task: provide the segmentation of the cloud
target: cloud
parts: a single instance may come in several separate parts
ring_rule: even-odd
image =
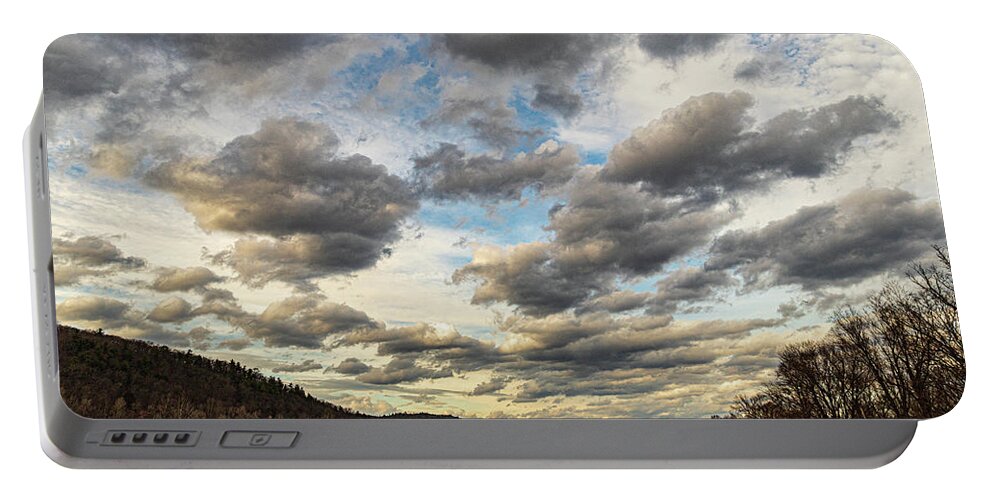
[[[682,305],[697,304],[713,297],[717,290],[731,287],[734,283],[730,275],[723,271],[709,270],[698,268],[682,268],[673,272],[657,283],[658,292],[652,301],[654,310],[667,313],[676,312]]]
[[[73,36],[61,38],[52,43],[46,52],[43,63],[46,97],[46,101],[52,102],[95,95],[115,94],[137,69],[132,59],[125,51],[107,50],[105,45],[118,45],[111,39]]]
[[[448,127],[466,127],[474,138],[485,144],[501,150],[506,150],[524,140],[534,139],[544,132],[537,129],[523,129],[517,123],[517,114],[516,110],[492,96],[478,95],[461,91],[453,95],[444,97],[440,106],[430,115],[419,122],[422,128],[444,130]]]
[[[250,236],[240,239],[230,248],[209,256],[212,264],[228,266],[235,271],[240,281],[251,287],[262,287],[274,281],[278,281],[293,285],[300,292],[313,292],[318,290],[314,280],[330,275],[346,273],[374,266],[378,260],[391,255],[392,249],[385,245],[386,241],[392,242],[399,238],[399,230],[380,239],[344,232],[324,235],[306,234],[297,234],[273,238]]]
[[[239,326],[243,328],[249,338],[261,340],[269,347],[290,347],[319,348],[330,335],[344,333],[356,329],[380,326],[363,312],[342,304],[331,302],[316,296],[308,296],[298,295],[272,303],[260,314],[238,321]]]
[[[72,321],[76,320],[84,321],[115,320],[121,318],[130,308],[130,304],[113,299],[94,296],[81,296],[70,298],[57,305],[56,312],[60,321]]]
[[[494,246],[478,247],[473,253],[472,261],[454,272],[452,279],[455,284],[479,282],[471,299],[472,304],[488,304],[503,302],[516,306],[526,314],[543,315],[563,310],[578,304],[597,291],[609,288],[608,278],[597,272],[571,273],[567,267],[555,259],[553,244],[539,242],[518,244],[507,249]]]
[[[141,269],[146,266],[146,260],[131,256],[125,256],[121,250],[111,242],[99,237],[91,236],[84,236],[74,239],[67,237],[61,238],[57,237],[52,240],[55,285],[64,286],[78,284],[82,278],[93,276],[104,276],[121,272]]]
[[[513,70],[524,72],[557,72],[574,74],[592,63],[599,51],[617,42],[617,37],[613,35],[583,34],[451,34],[442,36],[443,45],[449,53],[459,58],[482,64],[496,69]]]
[[[441,332],[431,325],[421,323],[411,326],[362,328],[353,330],[335,339],[331,344],[332,348],[356,345],[377,345],[377,354],[384,356],[401,356],[424,353],[430,353],[435,359],[447,359],[485,356],[492,351],[494,345],[461,334],[454,330]]]
[[[353,271],[371,266],[389,252],[389,244],[399,239],[400,223],[416,209],[418,204],[404,181],[362,155],[341,156],[337,154],[338,138],[326,125],[287,118],[265,120],[256,133],[235,138],[211,159],[187,160],[166,164],[151,171],[146,178],[149,185],[176,195],[202,228],[208,231],[219,230],[252,235],[239,241],[230,249],[215,255],[214,261],[234,268],[240,280],[251,286],[262,286],[274,279],[312,290],[311,280],[320,276]]]
[[[197,267],[177,268],[179,267],[163,268],[156,271],[157,276],[151,285],[152,289],[159,292],[171,292],[188,291],[196,289],[202,289],[209,285],[223,281],[223,279],[206,267],[196,266]]]
[[[232,293],[228,290],[212,287],[204,287],[196,289],[201,298],[201,304],[192,310],[191,314],[196,316],[207,315],[213,315],[234,325],[238,325],[251,316],[244,311]]]
[[[214,332],[208,328],[201,326],[197,326],[188,331],[186,335],[195,350],[206,350],[210,348],[210,339]]]
[[[472,389],[469,395],[476,396],[495,393],[505,388],[507,384],[507,380],[503,378],[494,378],[486,382],[482,382]]]
[[[580,170],[564,189],[567,201],[551,210],[546,228],[555,234],[550,242],[523,243],[504,249],[486,246],[475,249],[472,261],[452,274],[454,283],[479,282],[472,299],[477,305],[504,302],[529,315],[543,315],[578,307],[612,293],[618,279],[633,279],[662,271],[666,265],[711,242],[713,233],[737,216],[732,195],[764,189],[776,181],[792,177],[815,178],[833,173],[860,137],[898,126],[895,116],[882,108],[880,100],[857,96],[814,109],[786,111],[756,127],[749,113],[755,99],[739,90],[728,94],[712,93],[686,100],[614,147],[603,170]],[[659,297],[654,305],[662,311],[673,311],[682,300],[670,296],[686,291],[664,290],[670,298]],[[706,274],[714,280],[724,275]]]
[[[671,201],[640,189],[635,185],[600,181],[592,171],[580,174],[566,189],[568,202],[552,210],[546,229],[555,232],[552,242],[523,243],[507,248],[485,246],[475,249],[470,263],[455,271],[453,278],[455,284],[479,280],[472,301],[478,304],[507,302],[526,314],[541,315],[565,310],[612,291],[618,277],[637,277],[657,272],[675,259],[711,241],[712,232],[733,218],[727,210],[686,208],[684,201]]]
[[[195,307],[184,299],[177,297],[170,297],[160,302],[148,315],[148,319],[158,322],[182,322],[199,316],[213,315],[235,326],[240,326],[250,315],[243,310],[231,291],[212,286],[225,280],[210,269],[200,266],[181,268],[176,267],[160,268],[156,271],[156,277],[149,287],[158,292],[166,293],[175,292],[193,292],[200,296],[200,304]]]
[[[581,313],[603,311],[613,313],[618,313],[638,309],[644,307],[653,296],[651,292],[636,292],[628,290],[619,290],[602,295],[597,296],[589,300],[576,312],[583,312]]]
[[[595,34],[460,34],[456,35],[443,35],[441,45],[458,60],[478,64],[496,71],[512,75],[518,81],[534,81],[534,97],[530,103],[533,108],[551,111],[567,119],[577,116],[583,108],[583,97],[571,88],[579,74],[584,72],[595,78],[602,78],[611,72],[614,61],[609,55],[613,49],[619,47],[623,37],[615,35]]]
[[[485,155],[469,156],[456,145],[444,143],[425,156],[415,157],[413,174],[415,185],[419,191],[437,199],[520,200],[524,190],[530,187],[540,190],[563,185],[572,177],[580,160],[576,147],[561,144],[549,139],[530,153],[519,153],[511,158],[501,159]]]
[[[179,58],[187,64],[200,64],[201,73],[208,66],[223,66],[230,71],[233,67],[246,74],[252,71],[257,72],[302,56],[307,49],[340,41],[342,37],[287,34],[180,34],[176,35],[76,35],[60,38],[49,47],[44,60],[46,84],[45,88],[71,98],[118,95],[142,75],[152,70],[173,69],[171,64]],[[153,68],[149,59],[157,56],[159,68]]]
[[[817,57],[814,56],[816,40],[809,37],[802,38],[789,35],[771,35],[764,38],[754,48],[755,52],[751,57],[741,62],[735,67],[733,75],[736,81],[750,84],[767,83],[801,83],[805,77],[804,73],[810,69],[806,67]]]
[[[191,304],[182,298],[176,297],[169,297],[156,305],[147,317],[150,320],[161,323],[181,323],[193,318],[192,312],[193,308]]]
[[[294,363],[279,365],[273,368],[273,373],[298,373],[319,370],[323,368],[322,364],[316,362],[312,359],[308,359],[300,363]]]
[[[147,320],[145,313],[133,308],[130,304],[111,298],[95,296],[78,296],[68,298],[56,306],[56,317],[60,324],[69,324],[83,328],[94,329],[103,329],[115,335],[127,338],[133,338],[176,346],[185,346],[189,344],[187,337],[180,332],[164,328],[159,324]]]
[[[132,149],[125,146],[110,144],[101,144],[94,147],[89,160],[88,165],[92,171],[101,174],[116,178],[125,178],[131,175],[138,161],[135,153]]]
[[[51,152],[52,158],[62,162],[85,165],[88,172],[120,178],[143,174],[149,167],[212,147],[207,137],[190,131],[216,128],[220,121],[210,113],[231,109],[259,108],[267,102],[305,89],[312,92],[326,85],[336,72],[351,63],[354,56],[377,53],[397,43],[397,39],[385,36],[283,35],[80,35],[65,36],[53,43],[44,58],[46,114],[52,143],[72,142],[73,148]]]
[[[233,351],[239,351],[251,346],[252,342],[251,339],[245,338],[235,338],[222,341],[218,344],[218,348],[225,349]]]
[[[742,389],[742,384],[756,384],[776,363],[776,350],[782,341],[782,334],[769,330],[782,326],[785,320],[781,317],[732,320],[674,320],[672,316],[651,313],[635,316],[618,316],[603,312],[579,314],[564,312],[541,317],[511,315],[496,325],[505,338],[499,346],[462,335],[453,330],[442,332],[427,324],[403,327],[359,329],[339,336],[331,343],[332,349],[356,345],[376,345],[378,355],[393,358],[385,365],[374,369],[352,357],[341,364],[345,371],[358,373],[357,382],[381,385],[401,384],[452,376],[484,369],[494,374],[489,379],[469,391],[470,395],[491,394],[509,388],[511,380],[527,381],[514,388],[513,399],[517,404],[565,396],[597,397],[610,395],[643,398],[688,383],[719,401],[707,404],[724,408]],[[726,388],[715,392],[715,384]]]
[[[617,323],[610,314],[601,312],[597,313],[583,314],[559,313],[539,318],[516,316],[508,317],[500,324],[500,328],[514,336],[512,341],[501,346],[501,351],[509,353],[537,353],[563,347],[579,340],[604,334],[617,327]],[[672,318],[665,318],[666,323]]]
[[[743,278],[747,286],[762,288],[779,285],[799,285],[807,291],[824,286],[852,284],[878,274],[901,269],[909,262],[931,252],[931,246],[944,241],[944,228],[937,200],[919,200],[911,193],[898,189],[876,189],[862,188],[834,201],[800,208],[794,214],[751,231],[737,230],[722,235],[713,245],[705,267],[716,270],[732,270]]]
[[[583,107],[583,103],[582,96],[565,86],[559,86],[542,83],[534,85],[535,95],[530,104],[533,108],[547,110],[556,112],[568,119],[572,118],[579,114]]]
[[[579,337],[559,347],[549,348],[536,343],[514,354],[515,361],[493,367],[497,371],[528,381],[517,387],[514,402],[521,403],[565,396],[621,396],[625,398],[623,415],[635,412],[628,402],[646,400],[670,388],[681,392],[698,385],[707,393],[724,401],[717,406],[722,408],[736,397],[736,381],[760,381],[763,372],[776,365],[776,350],[782,341],[780,335],[765,330],[782,324],[780,319],[721,320],[711,321],[671,321],[663,317],[611,318],[612,328],[601,333]],[[681,403],[695,399],[684,391],[676,400]],[[657,413],[668,405],[650,404]]]
[[[334,402],[346,408],[354,410],[366,414],[380,416],[391,414],[396,412],[396,408],[387,402],[380,399],[374,399],[367,395],[357,396],[350,394],[335,397]]]
[[[671,64],[675,64],[688,57],[703,55],[713,52],[718,46],[731,36],[723,34],[639,34],[638,39],[638,44],[640,48],[652,57],[666,61]]]
[[[447,369],[433,369],[417,365],[414,359],[407,357],[395,357],[382,367],[373,368],[367,372],[357,376],[356,380],[370,384],[385,385],[414,382],[426,379],[434,379],[452,377],[452,371]]]
[[[347,358],[334,367],[328,367],[324,372],[333,371],[340,374],[351,375],[357,375],[365,373],[371,370],[371,367],[356,358]]]
[[[227,246],[212,248],[203,267],[157,268],[121,252],[112,238],[54,240],[58,284],[97,282],[93,277],[129,273],[117,280],[99,280],[105,301],[63,297],[58,319],[111,333],[203,349],[329,349],[340,355],[332,367],[303,355],[283,367],[329,374],[307,380],[334,401],[375,415],[397,410],[368,390],[417,403],[411,408],[441,408],[455,400],[482,409],[498,398],[502,409],[519,416],[687,416],[719,411],[773,372],[778,346],[827,330],[818,320],[825,308],[856,296],[847,286],[896,272],[944,233],[927,185],[912,184],[921,199],[879,194],[880,189],[808,207],[773,222],[761,221],[776,199],[764,196],[786,179],[809,180],[818,191],[858,181],[848,173],[825,186],[822,179],[842,172],[863,147],[876,149],[913,131],[899,88],[888,89],[878,70],[857,72],[850,66],[878,66],[878,48],[846,41],[841,79],[807,43],[714,35],[634,35],[436,36],[429,52],[417,37],[195,36],[76,37],[57,43],[46,62],[46,98],[53,137],[53,162],[87,169],[86,184],[157,188],[174,196],[205,231],[220,232]],[[355,306],[378,301],[357,289],[332,300],[314,292],[325,277],[355,273],[362,289],[370,269],[389,256],[421,199],[491,204],[535,194],[561,202],[520,235],[546,230],[528,242],[492,232],[452,274],[454,298],[493,307],[497,320],[454,318],[456,324],[411,324],[394,315],[382,324]],[[790,86],[810,78],[810,85],[760,101],[742,92],[699,96],[660,114],[610,151],[605,166],[583,166],[575,146],[546,141],[548,121],[571,122],[563,137],[631,131],[627,119],[661,96],[651,84],[640,98],[623,66],[648,59],[654,69],[686,71],[693,59],[745,85]],[[257,289],[236,295],[223,287],[227,277],[253,287],[287,283],[296,290],[259,313]],[[696,313],[735,292],[757,294],[728,321],[701,321]],[[342,139],[326,126],[290,118],[268,120],[250,133],[228,140],[265,117],[312,111],[315,91],[342,105],[306,115],[334,124]],[[141,269],[150,310],[140,310],[110,286]],[[874,80],[864,95],[824,102],[853,72]],[[409,183],[370,159],[409,158],[417,153]],[[799,288],[794,298],[765,301],[767,286]],[[881,186],[902,168],[884,166],[871,174]],[[827,105],[776,112],[798,98]],[[881,66],[898,79],[906,75],[903,59]],[[721,232],[740,216],[745,230]],[[758,298],[770,310],[748,313]],[[173,136],[186,130],[206,134],[202,138]],[[366,157],[346,154],[353,141]],[[797,332],[784,327],[799,318]],[[757,48],[743,55],[745,41]]]
[[[569,189],[567,203],[551,213],[548,228],[554,232],[558,261],[575,269],[591,267],[635,275],[656,272],[665,264],[708,241],[710,232],[733,219],[727,210],[689,206],[682,200],[665,199],[634,185],[602,181],[584,174]]]
[[[648,188],[667,196],[688,196],[703,200],[714,200],[743,191],[767,188],[772,182],[788,178],[817,178],[834,172],[852,149],[857,139],[898,127],[899,121],[877,98],[854,96],[818,108],[786,111],[753,128],[754,119],[748,112],[756,103],[752,96],[739,90],[729,93],[711,93],[691,98],[678,106],[663,112],[661,117],[634,131],[630,137],[614,147],[602,174],[603,179],[624,182],[643,182]]]
[[[311,48],[337,41],[336,37],[332,36],[291,34],[182,34],[153,37],[160,43],[173,46],[187,57],[194,59],[210,61],[222,65],[236,65],[246,69],[261,70],[293,58],[299,58],[302,52]]]
[[[686,321],[672,321],[669,316],[656,317],[648,316],[640,318],[616,320],[615,328],[603,334],[581,339],[564,346],[557,352],[553,350],[532,354],[544,358],[560,358],[612,367],[631,367],[654,368],[679,366],[680,363],[672,363],[671,358],[678,349],[686,346],[697,345],[709,340],[743,338],[757,330],[782,325],[782,318],[764,319]],[[714,361],[714,357],[698,360],[702,363]],[[645,353],[655,353],[648,357]]]

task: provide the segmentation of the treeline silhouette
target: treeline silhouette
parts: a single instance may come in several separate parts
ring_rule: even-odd
[[[869,298],[865,307],[858,309],[849,306],[836,311],[832,318],[833,325],[826,339],[790,345],[781,350],[775,379],[763,387],[757,395],[741,398],[732,406],[729,417],[736,418],[928,418],[941,415],[952,409],[962,395],[966,374],[962,342],[948,254],[944,248],[935,247],[937,264],[912,263],[907,271],[909,285],[890,283]]]
[[[61,394],[69,408],[83,416],[93,418],[322,418],[376,418],[316,398],[306,393],[299,385],[286,383],[275,377],[263,375],[258,369],[246,367],[235,361],[222,361],[149,343],[63,325],[58,325],[58,335]],[[422,413],[395,413],[385,418],[442,418],[446,416]]]

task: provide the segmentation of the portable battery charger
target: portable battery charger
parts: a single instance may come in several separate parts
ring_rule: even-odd
[[[69,35],[53,42],[44,56],[44,95],[24,139],[36,348],[43,449],[55,462],[74,467],[877,467],[900,456],[920,421],[953,409],[965,386],[965,361],[920,82],[908,60],[887,41],[867,35],[624,34],[162,35]]]

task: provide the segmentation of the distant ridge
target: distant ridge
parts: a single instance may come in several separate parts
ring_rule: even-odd
[[[92,418],[275,418],[287,419],[302,418],[455,418],[447,416],[422,413],[398,413],[382,417],[368,415],[312,397],[297,385],[287,384],[277,378],[264,376],[256,369],[247,368],[234,361],[222,361],[143,342],[59,324],[58,334],[61,393],[68,407],[82,416]]]

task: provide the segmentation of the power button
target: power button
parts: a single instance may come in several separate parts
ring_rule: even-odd
[[[254,431],[228,431],[223,435],[220,446],[230,448],[289,448],[293,446],[298,435],[298,432],[276,432]]]

